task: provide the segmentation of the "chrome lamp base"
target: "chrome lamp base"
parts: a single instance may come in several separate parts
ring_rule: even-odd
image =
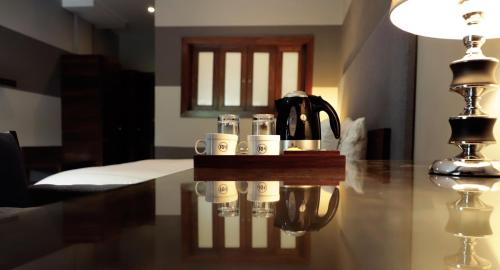
[[[483,94],[495,90],[499,88],[495,76],[498,60],[494,58],[484,56],[481,50],[481,46],[486,42],[484,37],[476,35],[469,35],[464,38],[464,44],[467,49],[466,55],[462,59],[452,62],[450,66],[453,73],[453,79],[449,90],[456,93],[464,97],[466,104],[463,111],[460,115],[448,118],[452,132],[449,142],[463,150],[460,154],[452,158],[435,161],[430,168],[430,174],[450,176],[483,177],[500,177],[500,161],[490,160],[480,153],[485,146],[496,143],[493,133],[493,129],[497,118],[489,116],[481,110],[480,101]]]

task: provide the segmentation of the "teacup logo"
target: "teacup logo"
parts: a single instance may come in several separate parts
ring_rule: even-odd
[[[264,144],[259,144],[257,147],[257,151],[259,154],[263,154],[267,152],[267,146]]]
[[[262,182],[259,182],[257,185],[257,191],[260,193],[265,193],[267,191],[267,187],[266,183]]]
[[[226,184],[222,184],[218,186],[217,189],[219,194],[226,194],[228,192],[228,188]]]
[[[218,144],[218,150],[222,152],[226,152],[228,150],[228,146],[226,142],[222,142]]]

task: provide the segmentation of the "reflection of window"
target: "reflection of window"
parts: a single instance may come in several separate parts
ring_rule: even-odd
[[[254,113],[272,113],[274,109],[274,101],[290,91],[303,90],[310,93],[312,85],[313,37],[308,36],[296,37],[214,37],[184,38],[182,46],[182,101],[181,112],[183,116],[200,116],[212,117],[222,112],[233,112],[243,116],[249,116]]]

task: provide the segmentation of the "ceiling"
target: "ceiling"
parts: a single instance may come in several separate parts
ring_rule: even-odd
[[[111,9],[127,21],[126,29],[137,30],[147,30],[145,29],[154,30],[154,14],[148,13],[146,8],[149,6],[154,6],[154,0],[100,0],[104,3]]]
[[[154,5],[154,0],[62,0],[63,7],[76,14],[93,24],[98,28],[103,29],[112,29],[116,31],[146,31],[154,29],[154,14],[148,13],[146,7]]]

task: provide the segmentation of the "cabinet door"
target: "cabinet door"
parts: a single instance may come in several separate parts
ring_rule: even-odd
[[[181,112],[182,116],[209,117],[214,117],[222,113],[233,113],[238,114],[242,117],[248,117],[256,113],[274,113],[274,100],[280,98],[289,92],[298,90],[310,93],[312,86],[312,76],[313,38],[309,36],[301,37],[209,37],[183,38],[183,54]]]
[[[274,99],[276,88],[276,61],[277,51],[275,47],[269,47],[258,46],[249,48],[248,56],[249,60],[247,80],[247,84],[248,94],[246,100],[246,110],[257,112],[268,112],[273,111],[274,105]]]
[[[221,78],[219,78],[221,89],[218,96],[220,107],[222,110],[229,111],[240,111],[244,109],[245,105],[245,100],[247,89],[247,50],[243,47],[235,47],[231,48],[223,48],[220,52],[220,61],[221,65],[219,65]]]
[[[217,84],[216,84],[218,60],[217,50],[212,48],[198,48],[194,50],[193,57],[193,62],[191,74],[192,74],[192,103],[194,108],[198,110],[209,110],[217,108],[218,99],[215,96]]]
[[[295,91],[307,91],[305,73],[307,69],[305,58],[306,60],[305,52],[302,47],[279,47],[278,60],[279,64],[277,70],[279,78],[278,88],[279,88],[278,94],[274,97],[277,99],[285,96],[287,93]]]

